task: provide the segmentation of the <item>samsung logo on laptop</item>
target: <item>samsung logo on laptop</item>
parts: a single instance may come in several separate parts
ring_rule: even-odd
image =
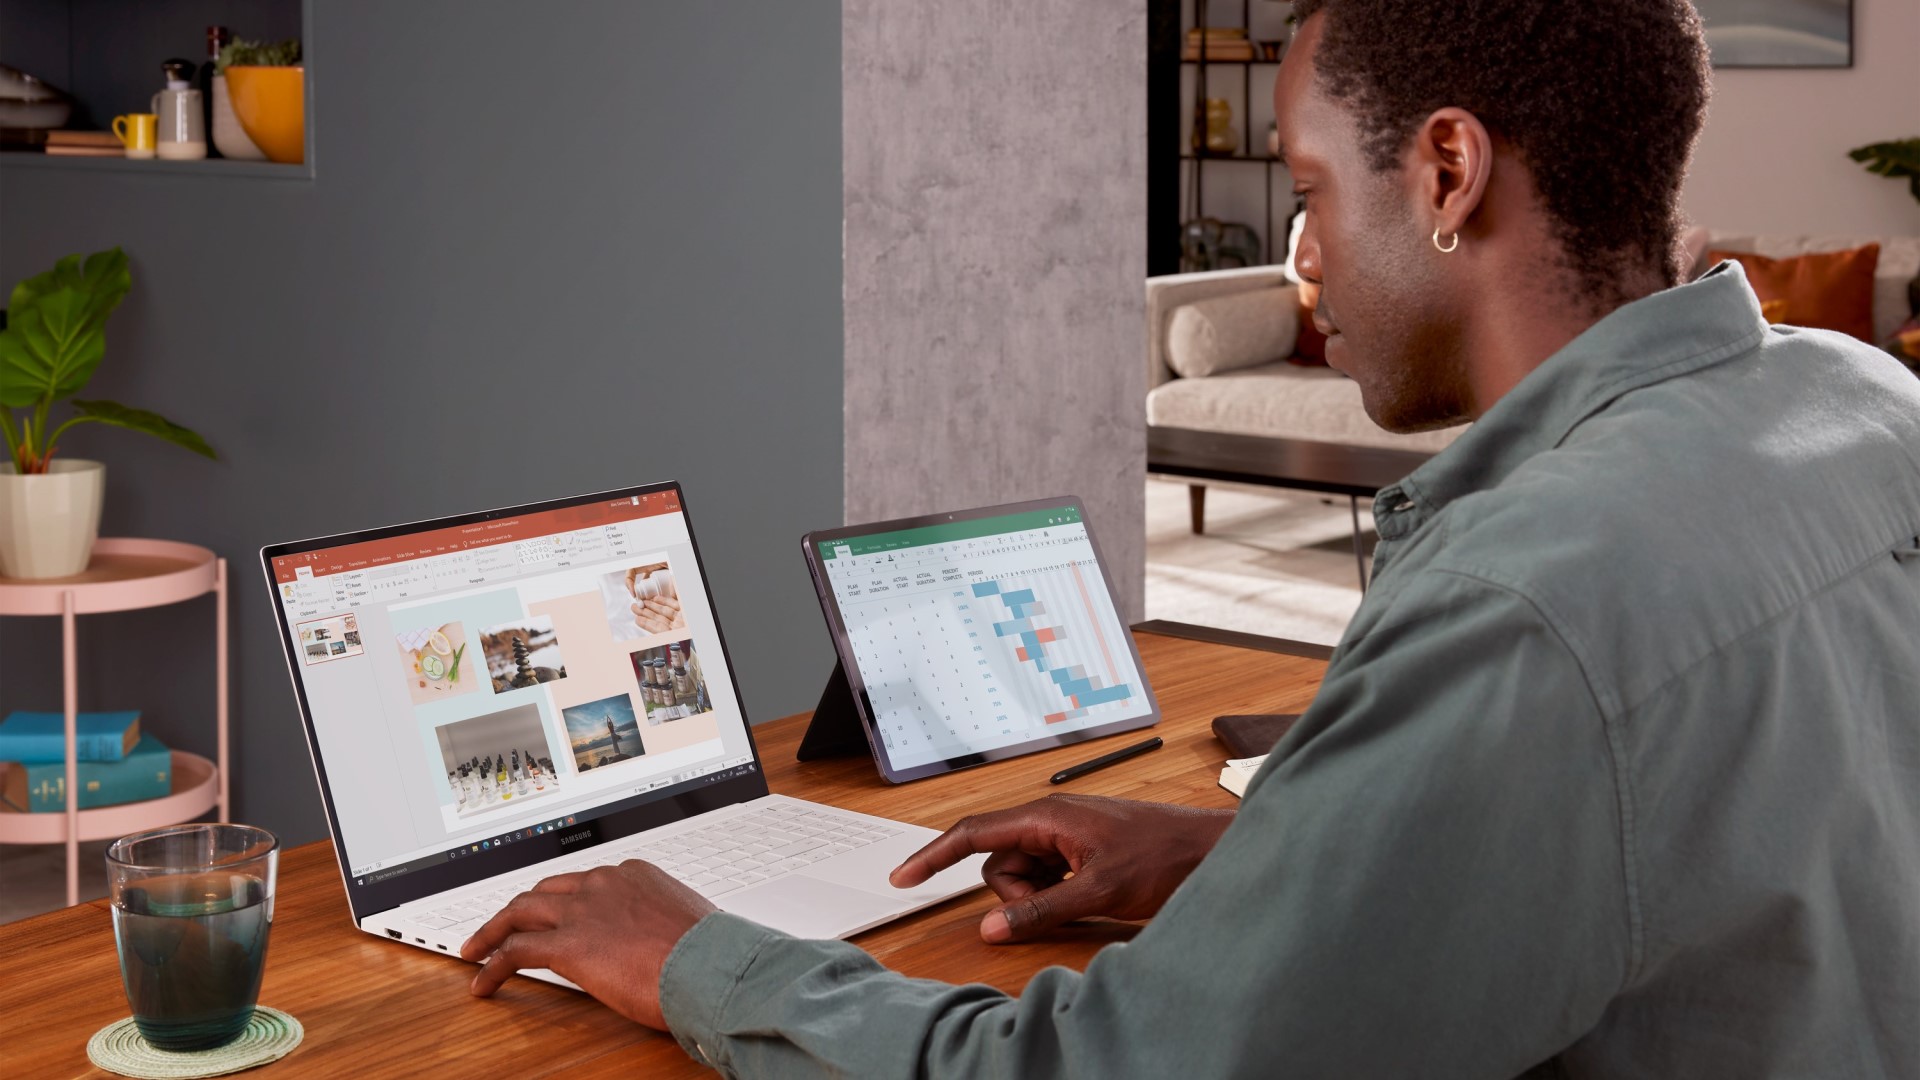
[[[594,831],[589,828],[559,838],[559,845],[563,850],[576,845],[583,841],[590,840],[594,837]]]

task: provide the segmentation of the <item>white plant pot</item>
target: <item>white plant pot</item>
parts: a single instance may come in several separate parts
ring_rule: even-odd
[[[226,77],[223,72],[212,79],[213,95],[211,138],[216,149],[227,159],[246,161],[266,161],[266,155],[249,138],[240,124],[232,108]]]
[[[99,462],[71,459],[54,459],[47,474],[19,475],[13,463],[0,464],[0,576],[24,579],[58,578],[78,574],[87,568],[98,529],[104,490],[105,466]]]

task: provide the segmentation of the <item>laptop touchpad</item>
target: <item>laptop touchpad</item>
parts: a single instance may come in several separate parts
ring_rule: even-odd
[[[865,891],[795,874],[770,883],[718,897],[714,901],[720,909],[783,932],[806,938],[836,938],[890,917],[901,909],[901,903]]]

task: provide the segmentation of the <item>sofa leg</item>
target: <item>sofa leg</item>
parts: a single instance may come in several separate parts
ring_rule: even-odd
[[[1190,520],[1192,532],[1196,535],[1204,535],[1204,508],[1206,489],[1204,485],[1190,484],[1189,489]]]

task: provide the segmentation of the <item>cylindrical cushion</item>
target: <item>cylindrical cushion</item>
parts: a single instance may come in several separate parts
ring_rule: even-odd
[[[1291,285],[1250,290],[1202,300],[1176,308],[1169,320],[1166,355],[1168,366],[1181,377],[1198,378],[1278,360],[1289,355],[1294,349],[1298,329],[1297,292]]]

